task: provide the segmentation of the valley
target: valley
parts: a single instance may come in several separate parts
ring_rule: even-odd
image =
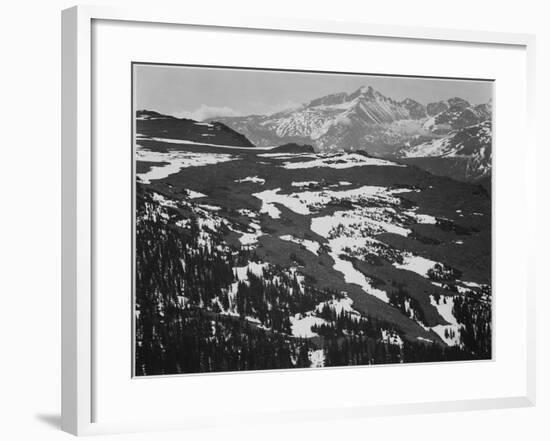
[[[434,118],[441,133],[426,131],[414,146],[397,148],[392,155],[377,155],[365,149],[328,149],[296,143],[307,138],[290,129],[275,138],[236,130],[246,122],[179,119],[152,112],[138,112],[136,122],[136,199],[135,203],[136,311],[136,376],[223,371],[491,359],[491,193],[476,180],[490,175],[490,168],[474,178],[452,179],[430,171],[418,159],[468,158],[480,154],[483,165],[490,157],[480,151],[476,136],[464,111],[459,118],[450,116],[452,105],[431,115],[421,106],[408,102],[399,104],[389,103],[382,110],[364,109],[376,124],[396,123],[392,115],[405,105],[402,117]],[[355,97],[333,96],[310,104],[318,110],[335,112],[366,93],[378,99],[373,90],[365,89]],[[334,129],[304,119],[302,128],[322,141]],[[268,126],[254,121],[255,128]]]

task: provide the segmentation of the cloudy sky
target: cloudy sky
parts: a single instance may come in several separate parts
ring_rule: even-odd
[[[238,116],[254,114],[267,114],[298,106],[313,99],[332,93],[343,92],[351,93],[364,85],[371,86],[386,96],[399,100],[409,97],[424,104],[457,96],[465,99],[475,104],[487,102],[492,96],[492,83],[484,81],[412,78],[364,75],[325,74],[301,72],[288,72],[153,65],[134,65],[135,109],[155,110],[161,113],[201,120],[216,116]]]

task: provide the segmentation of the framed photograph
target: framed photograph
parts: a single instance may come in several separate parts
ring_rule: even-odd
[[[534,201],[533,83],[534,37],[524,35],[342,23],[296,22],[292,20],[190,17],[176,11],[166,15],[146,10],[121,11],[108,8],[76,7],[63,11],[63,323],[62,422],[65,431],[77,434],[204,427],[250,420],[270,422],[359,417],[535,405],[533,219]]]

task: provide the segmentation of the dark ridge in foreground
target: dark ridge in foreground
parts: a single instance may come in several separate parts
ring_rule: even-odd
[[[159,112],[147,110],[138,110],[136,113],[136,133],[144,137],[180,140],[202,143],[241,147],[255,147],[253,143],[245,136],[239,133],[220,122],[213,121],[209,123],[200,122],[192,119],[181,118],[177,118],[173,116],[160,114]]]
[[[278,153],[314,153],[314,148],[310,145],[304,145],[293,143],[289,143],[282,145],[271,150],[271,152]]]

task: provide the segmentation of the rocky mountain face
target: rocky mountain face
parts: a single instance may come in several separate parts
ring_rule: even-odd
[[[437,175],[450,176],[460,180],[469,181],[490,181],[492,153],[491,148],[492,133],[491,122],[487,121],[460,129],[453,130],[443,137],[411,147],[406,147],[397,152],[403,162],[416,165]]]
[[[474,105],[459,97],[424,105],[410,98],[398,101],[386,96],[369,86],[364,86],[352,93],[336,93],[315,99],[298,108],[267,115],[254,115],[242,117],[224,117],[215,119],[245,136],[257,146],[270,146],[288,143],[299,143],[312,145],[317,152],[363,150],[375,156],[393,159],[413,157],[407,154],[408,148],[415,152],[414,158],[425,158],[419,154],[425,151],[439,152],[438,146],[446,139],[468,139],[468,154],[461,155],[460,163],[468,164],[467,171],[456,172],[456,167],[448,167],[448,163],[457,163],[457,156],[427,156],[430,164],[440,162],[431,172],[462,180],[475,180],[487,177],[491,169],[491,128],[490,123],[483,126],[484,137],[470,136],[479,124],[491,121],[492,103]],[[423,168],[423,162],[417,159],[418,165]],[[434,161],[439,157],[443,161]]]
[[[423,127],[435,133],[445,135],[451,130],[461,129],[466,128],[491,119],[492,110],[492,106],[491,102],[474,106],[470,105],[467,101],[459,98],[452,98],[451,100],[435,103],[435,109],[445,109],[432,115],[425,122]]]

